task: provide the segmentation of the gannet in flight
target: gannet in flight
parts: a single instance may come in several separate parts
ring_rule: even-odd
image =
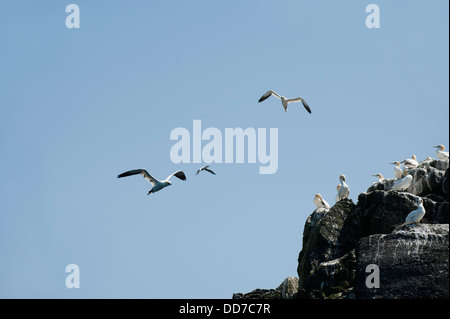
[[[339,201],[343,199],[348,197],[349,195],[350,190],[348,185],[346,184],[345,179],[347,178],[343,174],[339,176],[341,186],[338,191],[337,198],[338,200],[336,201]]]
[[[403,178],[396,181],[390,190],[397,190],[399,191],[407,189],[410,185],[412,181],[412,175],[409,174],[404,177]]]
[[[404,223],[401,226],[412,224],[418,224],[420,221],[424,216],[426,212],[424,207],[422,197],[421,199],[420,197],[416,199],[416,203],[418,204],[418,208],[410,212],[407,216]]]
[[[321,194],[315,194],[314,200],[313,201],[317,208],[325,208],[329,209],[330,207],[330,205],[322,198]]]
[[[117,176],[119,178],[125,177],[133,175],[142,174],[144,178],[148,180],[153,186],[153,188],[149,191],[147,195],[149,195],[158,191],[173,184],[169,181],[172,176],[174,176],[184,181],[186,180],[186,177],[183,171],[178,171],[170,175],[164,180],[160,181],[151,176],[145,169],[134,169],[136,170],[131,170],[123,173]]]
[[[401,163],[397,161],[394,162],[390,164],[394,164],[396,165],[394,169],[394,174],[395,178],[399,179],[400,178],[402,177],[403,173],[402,169],[401,168]]]
[[[404,166],[410,168],[416,168],[418,165],[417,159],[415,155],[413,155],[412,154],[411,159],[406,159],[400,163],[404,163]]]
[[[444,151],[445,149],[444,145],[438,145],[433,147],[438,148],[436,151],[436,154],[439,159],[449,159],[449,152],[446,152]]]
[[[302,102],[303,105],[306,110],[310,113],[311,113],[311,109],[310,108],[304,99],[300,97],[288,99],[283,96],[281,96],[275,92],[271,90],[267,92],[257,101],[260,102],[261,102],[265,100],[271,96],[272,95],[273,95],[279,99],[281,100],[284,109],[286,112],[288,108],[288,104],[292,102]]]
[[[384,176],[380,173],[378,173],[374,175],[371,175],[377,177],[377,183],[379,183],[383,181],[384,180]]]
[[[197,175],[202,171],[206,171],[211,173],[212,174],[217,175],[211,170],[207,168],[210,166],[203,166],[205,167],[201,167],[197,172],[196,175]]]

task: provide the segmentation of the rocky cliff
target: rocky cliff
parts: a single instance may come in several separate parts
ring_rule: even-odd
[[[409,170],[414,179],[409,188],[402,192],[389,191],[395,180],[389,179],[373,184],[365,193],[361,193],[356,204],[350,199],[341,200],[328,210],[324,209],[317,209],[306,219],[303,235],[303,245],[298,258],[298,291],[282,295],[282,285],[276,289],[258,289],[248,294],[234,294],[233,298],[395,298],[449,298],[449,160],[433,160],[422,161],[417,168]],[[416,208],[415,200],[418,196],[422,197],[426,213],[420,224],[412,226],[400,226],[410,212]]]

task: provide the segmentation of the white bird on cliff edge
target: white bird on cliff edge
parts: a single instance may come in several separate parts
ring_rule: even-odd
[[[339,188],[338,193],[336,198],[338,202],[339,201],[348,197],[350,192],[349,186],[347,185],[345,181],[346,179],[345,175],[341,174],[339,177],[341,187]]]
[[[127,177],[128,176],[141,174],[144,178],[148,180],[153,186],[153,188],[149,191],[147,195],[149,195],[158,191],[168,186],[172,185],[173,184],[169,181],[172,176],[174,176],[184,181],[186,181],[186,177],[183,171],[178,171],[170,175],[164,180],[160,181],[151,176],[145,169],[134,169],[136,170],[131,170],[123,173],[117,176],[119,178]]]
[[[401,163],[398,161],[394,161],[396,162],[390,163],[395,165],[394,170],[394,174],[395,178],[399,179],[400,178],[402,177],[403,173],[402,169],[401,168]]]
[[[330,207],[330,206],[323,198],[321,194],[315,194],[314,200],[313,201],[317,208],[325,208],[329,209]]]
[[[338,202],[339,200],[339,191],[342,186],[343,185],[339,184],[336,186],[337,194],[335,198],[335,202]]]
[[[412,180],[412,175],[409,174],[404,177],[396,181],[390,190],[395,190],[399,191],[407,189],[411,184]]]
[[[284,109],[286,112],[288,108],[288,104],[292,102],[301,102],[306,110],[311,114],[311,110],[309,106],[304,99],[300,97],[296,98],[291,98],[289,99],[282,96],[271,90],[269,90],[257,101],[261,102],[273,95],[279,99],[281,100]]]
[[[419,197],[415,200],[418,205],[417,209],[414,210],[409,213],[406,218],[404,223],[401,226],[413,224],[418,224],[420,221],[424,216],[426,212],[424,207],[422,198]]]
[[[400,163],[403,163],[405,167],[412,168],[416,168],[418,166],[418,162],[416,156],[412,154],[411,159],[406,159]]]
[[[381,183],[384,179],[384,177],[381,173],[377,173],[377,174],[371,176],[377,177],[377,183]]]
[[[445,152],[445,146],[443,145],[438,145],[433,147],[437,148],[436,153],[437,157],[440,159],[449,159],[449,152]]]

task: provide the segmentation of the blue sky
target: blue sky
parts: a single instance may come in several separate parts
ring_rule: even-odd
[[[376,180],[371,175],[379,172],[393,178],[393,161],[416,155],[419,160],[435,155],[433,145],[449,145],[449,84],[448,1],[192,1],[51,1],[0,1],[0,156],[3,169],[0,185],[0,298],[230,298],[234,292],[247,292],[257,288],[276,288],[287,276],[296,276],[297,258],[301,248],[303,227],[308,215],[314,211],[313,196],[318,192],[333,205],[339,174],[346,174],[353,201]],[[172,163],[170,132],[180,126],[192,131],[193,121],[202,120],[202,128],[214,127],[224,132],[226,128],[278,128],[278,171],[271,175],[259,175],[259,163],[210,164],[218,175],[194,174],[202,164]],[[161,180],[176,170],[185,170],[188,181],[173,180],[173,186],[147,197],[151,185],[139,176],[117,180],[118,173],[142,167]],[[258,98],[270,88],[288,97],[303,96],[313,111],[309,115],[300,104],[291,104],[287,113],[274,97],[259,105]],[[73,2],[80,7],[80,29],[67,29],[65,6]],[[380,7],[380,29],[367,29],[365,7],[372,2]],[[65,268],[69,263],[80,266],[80,289],[67,289]]]

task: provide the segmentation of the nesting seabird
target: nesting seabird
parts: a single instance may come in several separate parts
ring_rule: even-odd
[[[330,205],[324,200],[321,194],[315,194],[314,200],[313,201],[317,208],[323,208],[330,209]]]
[[[342,186],[343,185],[339,184],[336,186],[337,194],[335,198],[335,202],[338,202],[339,200],[339,191]]]
[[[275,92],[271,90],[267,92],[258,100],[258,102],[262,102],[268,98],[272,95],[276,97],[281,100],[284,109],[286,112],[288,108],[288,104],[292,102],[301,102],[306,110],[310,113],[311,113],[311,109],[310,108],[304,99],[300,97],[296,98],[286,98],[283,96],[281,96]]]
[[[348,185],[347,185],[345,181],[346,179],[345,175],[341,174],[339,177],[341,187],[339,188],[338,193],[336,198],[337,200],[337,202],[348,197],[349,195],[350,190]]]
[[[381,173],[377,173],[377,174],[371,176],[377,177],[377,183],[381,183],[384,179],[384,177]]]
[[[210,167],[208,166],[203,166],[205,167],[201,167],[197,172],[196,175],[197,175],[202,171],[206,171],[212,174],[216,175],[212,170],[208,169]]]
[[[419,164],[415,155],[413,155],[412,154],[411,159],[406,159],[400,163],[403,163],[405,167],[410,168],[416,168],[418,165]]]
[[[414,210],[409,213],[406,218],[404,223],[401,226],[412,224],[418,224],[420,221],[424,216],[426,212],[424,207],[422,198],[419,197],[415,200],[418,205],[417,209]]]
[[[395,190],[399,191],[407,189],[410,185],[412,181],[412,175],[409,174],[404,177],[396,181],[390,190]]]
[[[440,159],[449,159],[449,152],[445,152],[445,146],[443,145],[438,145],[433,147],[437,148],[436,153],[437,157]]]
[[[135,175],[142,174],[142,176],[150,182],[153,186],[153,188],[149,191],[147,195],[149,195],[158,191],[172,184],[169,180],[173,176],[174,176],[184,181],[186,180],[186,177],[183,171],[180,170],[170,175],[164,180],[160,181],[151,176],[145,169],[134,169],[136,170],[131,170],[123,173],[117,176],[119,178]]]
[[[398,161],[394,161],[396,162],[390,163],[395,165],[394,170],[394,174],[395,178],[399,179],[400,178],[402,177],[403,173],[402,169],[401,168],[401,163]]]

